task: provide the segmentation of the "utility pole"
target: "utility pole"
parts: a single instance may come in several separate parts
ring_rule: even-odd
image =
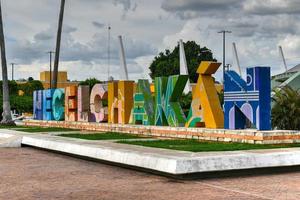
[[[12,72],[11,76],[12,74],[12,79],[10,80],[14,81],[14,66],[17,64],[15,63],[11,63],[12,68]]]
[[[222,33],[223,35],[223,83],[224,81],[225,76],[226,60],[226,33],[232,33],[231,31],[225,30],[221,30],[223,31],[219,31],[218,33]]]
[[[49,89],[52,89],[52,54],[56,53],[54,51],[50,51],[46,53],[50,54],[49,55],[50,62],[49,65],[49,73],[50,71],[49,83],[50,87],[49,85]]]
[[[108,58],[107,62],[108,66],[107,69],[108,67],[107,71],[108,75],[107,73],[108,78],[107,76],[108,82],[110,78],[110,48],[111,34],[111,27],[109,23],[108,28],[108,39],[107,54],[108,54],[107,57],[108,55],[107,60]]]

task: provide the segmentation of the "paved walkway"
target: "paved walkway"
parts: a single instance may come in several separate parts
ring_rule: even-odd
[[[220,200],[224,199],[235,200],[255,200],[262,199],[296,200],[300,199],[300,172],[286,173],[282,174],[257,176],[234,178],[212,179],[192,181],[180,181],[135,171],[83,160],[30,148],[0,148],[0,199],[87,199],[122,200],[154,199],[157,200],[164,199],[168,200],[203,199],[207,200],[214,199]]]

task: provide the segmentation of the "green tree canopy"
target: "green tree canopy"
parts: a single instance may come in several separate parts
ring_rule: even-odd
[[[156,77],[167,76],[179,74],[180,70],[179,50],[179,46],[178,44],[172,52],[168,49],[164,52],[160,52],[158,56],[155,57],[149,68],[151,72],[150,75],[153,80]],[[189,74],[190,81],[194,83],[197,82],[197,78],[198,76],[196,72],[201,61],[218,61],[213,57],[213,53],[206,47],[201,47],[194,41],[187,41],[184,45]]]
[[[275,94],[272,98],[274,104],[272,110],[272,124],[273,128],[288,130],[300,130],[300,90],[294,90],[287,86],[277,91],[273,91],[276,93]]]
[[[103,83],[101,81],[95,78],[89,78],[84,81],[82,81],[78,84],[81,85],[87,85],[91,88],[89,89],[93,88],[94,85],[98,83]]]
[[[25,95],[30,96],[32,96],[34,91],[37,90],[42,90],[44,89],[42,83],[40,81],[36,80],[31,80],[33,81],[29,81],[24,84],[20,84],[18,88],[19,89],[23,91]]]
[[[17,85],[16,81],[8,81],[9,90],[9,94],[12,95],[16,95],[18,91],[18,83]],[[3,93],[2,83],[4,82],[0,81],[0,93],[1,97]]]

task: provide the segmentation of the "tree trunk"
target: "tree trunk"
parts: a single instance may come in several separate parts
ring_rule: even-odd
[[[62,32],[63,20],[64,14],[65,0],[61,0],[61,4],[59,18],[58,29],[57,34],[56,49],[55,54],[55,58],[53,74],[53,81],[52,88],[57,88],[58,72],[59,62],[60,50],[61,38]]]
[[[5,41],[3,27],[2,13],[1,4],[1,0],[0,3],[0,45],[1,51],[2,69],[3,89],[3,111],[2,116],[3,118],[1,122],[2,125],[15,125],[14,121],[12,120],[11,111],[10,101],[9,92],[8,82],[7,67],[6,57],[5,46]]]

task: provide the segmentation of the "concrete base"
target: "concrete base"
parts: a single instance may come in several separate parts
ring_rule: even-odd
[[[1,133],[0,136],[0,148],[11,148],[9,147],[14,148],[21,147],[22,137],[23,136],[14,135],[3,133]]]
[[[260,131],[252,129],[242,130],[211,129],[203,128],[193,128],[177,127],[155,126],[144,126],[140,125],[120,124],[96,123],[88,122],[78,122],[56,121],[48,121],[31,120],[23,122],[27,126],[56,127],[77,129],[94,131],[107,132],[116,132],[134,134],[152,136],[158,137],[179,138],[193,139],[213,141],[246,143],[265,144],[293,143],[300,143],[300,131],[279,130],[267,131]]]
[[[296,166],[300,165],[300,148],[275,149],[271,150],[254,150],[242,151],[220,152],[208,152],[194,153],[179,151],[153,148],[114,143],[110,141],[91,141],[47,135],[31,134],[25,134],[21,132],[4,130],[0,130],[0,136],[2,131],[14,137],[22,137],[22,144],[54,151],[105,161],[151,170],[174,175],[181,175],[195,173],[212,172],[234,170],[238,170],[262,168],[277,167]]]

